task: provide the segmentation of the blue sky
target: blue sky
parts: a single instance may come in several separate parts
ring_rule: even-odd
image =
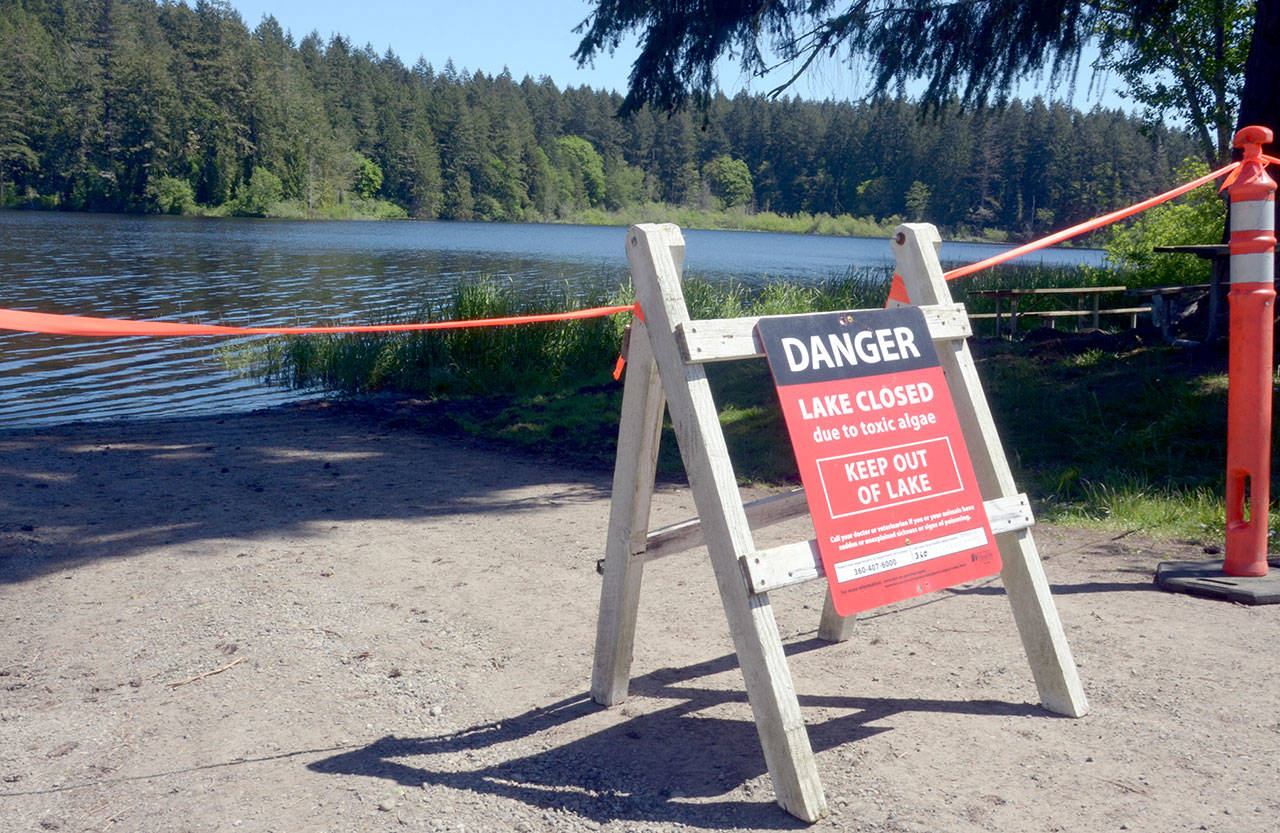
[[[250,28],[254,28],[265,14],[272,14],[298,41],[315,29],[326,40],[333,34],[342,34],[361,47],[368,43],[380,54],[389,47],[410,67],[421,56],[439,70],[450,57],[457,68],[496,74],[508,66],[515,78],[550,76],[560,87],[586,85],[601,89],[625,90],[630,60],[619,52],[619,57],[597,59],[595,69],[579,70],[571,56],[580,38],[571,30],[586,17],[590,6],[583,0],[539,0],[535,2],[513,2],[509,0],[456,0],[409,3],[400,0],[230,0]]]
[[[428,0],[416,3],[388,0],[230,0],[250,28],[254,28],[266,14],[272,14],[298,41],[315,29],[326,41],[333,34],[342,34],[361,48],[368,42],[380,55],[389,47],[410,67],[421,56],[439,70],[451,58],[457,68],[496,74],[508,67],[515,78],[550,76],[560,88],[582,85],[624,92],[636,48],[625,43],[614,56],[597,56],[593,67],[579,69],[571,56],[580,38],[571,30],[586,17],[591,6],[586,0],[539,0],[533,3],[508,0]],[[834,62],[815,66],[791,90],[797,96],[813,99],[851,99],[866,92],[850,69]],[[1133,109],[1111,92],[1088,94],[1089,69],[1084,65],[1073,104],[1086,110],[1096,104]],[[763,81],[747,79],[732,65],[724,64],[720,74],[720,86],[730,95],[740,90],[763,93],[773,86]],[[1048,94],[1047,83],[1026,85],[1020,95]]]

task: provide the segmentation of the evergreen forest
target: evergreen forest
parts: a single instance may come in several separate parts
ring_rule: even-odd
[[[639,112],[620,120],[617,92],[558,86],[550,79],[461,71],[447,60],[437,69],[425,56],[409,67],[398,56],[311,33],[297,40],[269,16],[251,29],[224,0],[186,3],[150,0],[0,0],[0,205],[72,210],[289,216],[372,216],[504,221],[577,219],[651,204],[785,215],[928,220],[957,235],[1003,232],[1019,237],[1042,233],[1145,198],[1173,184],[1178,163],[1196,153],[1189,135],[1106,109],[1084,112],[1038,99],[989,108],[946,106],[927,112],[904,99],[854,103],[752,95],[714,96],[707,111]]]

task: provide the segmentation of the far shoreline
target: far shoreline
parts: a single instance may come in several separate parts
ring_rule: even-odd
[[[896,226],[908,220],[898,215],[884,219],[824,214],[758,212],[694,209],[657,203],[613,213],[591,208],[565,217],[518,220],[460,220],[440,218],[415,218],[403,213],[354,213],[343,216],[334,216],[317,211],[302,213],[291,211],[261,215],[232,215],[213,207],[190,213],[164,214],[149,212],[104,212],[71,210],[55,206],[11,205],[0,207],[3,211],[133,217],[186,217],[196,219],[224,219],[278,221],[334,222],[478,223],[498,225],[550,225],[627,228],[640,223],[672,223],[689,230],[791,234],[820,237],[871,239],[888,238]],[[946,242],[1016,245],[1036,240],[1037,236],[990,228],[976,232],[939,227],[940,233]],[[1057,244],[1054,248],[1100,249],[1102,247],[1070,240]]]

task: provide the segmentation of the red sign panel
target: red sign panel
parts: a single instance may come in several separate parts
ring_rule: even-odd
[[[817,534],[818,546],[837,612],[844,616],[993,574],[1001,565],[953,405],[921,310],[904,308],[761,319],[758,330],[771,366]]]

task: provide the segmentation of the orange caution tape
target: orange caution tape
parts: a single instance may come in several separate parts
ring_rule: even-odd
[[[617,359],[613,373],[613,379],[618,382],[621,378],[627,363],[632,328],[629,323],[625,329],[623,341],[618,359]],[[633,307],[634,316],[644,323],[644,315],[638,302]]]
[[[625,331],[624,338],[621,350],[612,373],[612,378],[616,381],[620,380],[627,364],[627,356],[631,331],[629,324]]]
[[[576,320],[608,316],[634,310],[634,305],[619,305],[564,312],[469,320],[403,324],[306,327],[239,327],[156,321],[141,321],[54,314],[6,309],[0,309],[0,330],[49,334],[96,337],[138,337],[283,335],[382,333],[455,329]]]
[[[966,276],[1099,228],[1153,207],[1190,191],[1225,174],[1230,174],[1222,187],[1230,183],[1238,174],[1243,162],[1235,162],[1161,194],[1125,208],[1087,221],[975,263],[953,269],[944,273],[944,279],[951,280]],[[895,273],[890,287],[889,300],[903,304],[910,303],[905,285],[900,275]],[[1274,163],[1278,161],[1270,157],[1262,157],[1267,163]]]
[[[1092,231],[1160,204],[1190,191],[1225,174],[1231,173],[1239,169],[1241,162],[1235,162],[1164,193],[1130,206],[1073,226],[1036,241],[1020,246],[979,262],[945,272],[944,277],[949,280],[969,275],[1039,249],[1050,246],[1087,232]]]
[[[1261,163],[1263,166],[1268,165],[1280,165],[1280,160],[1273,156],[1268,156],[1259,152],[1251,155],[1248,150],[1244,150],[1244,158],[1235,164],[1235,170],[1232,171],[1228,178],[1224,179],[1218,189],[1220,193],[1234,185],[1236,179],[1244,169],[1244,163]]]
[[[888,296],[888,301],[904,305],[910,304],[909,296],[903,278],[896,271],[893,275]]]
[[[1256,162],[1266,165],[1275,165],[1280,164],[1280,158],[1258,153],[1252,157],[1247,156],[1237,164],[1235,168],[1223,182],[1219,188],[1219,192],[1229,189],[1234,184],[1244,167],[1244,162]]]

